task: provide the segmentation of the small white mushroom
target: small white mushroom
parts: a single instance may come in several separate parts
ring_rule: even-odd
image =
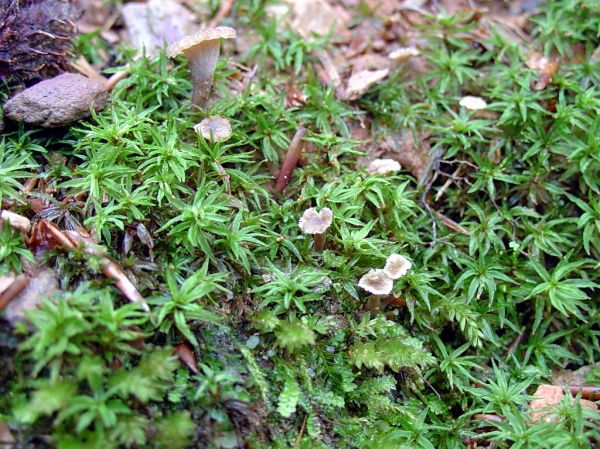
[[[381,269],[372,269],[360,278],[358,285],[359,287],[375,295],[387,295],[393,290],[393,280]]]
[[[381,175],[400,171],[401,165],[396,160],[390,159],[374,159],[367,165],[366,169],[369,173]]]
[[[411,269],[412,265],[410,261],[402,255],[396,254],[392,254],[387,258],[385,268],[384,266],[383,272],[390,278],[394,280],[404,276]]]
[[[388,56],[389,59],[400,62],[405,62],[409,60],[413,56],[418,56],[421,52],[415,47],[404,47],[391,52]]]
[[[207,141],[216,142],[223,142],[228,140],[232,134],[232,129],[230,123],[226,118],[219,116],[214,116],[203,119],[201,122],[194,126],[194,130],[203,136]]]
[[[236,37],[236,32],[233,28],[227,27],[215,27],[201,30],[194,34],[186,36],[180,40],[168,46],[167,51],[167,55],[172,58],[180,54],[184,54],[188,60],[191,72],[193,88],[192,103],[201,107],[205,104],[209,96],[213,80],[214,73],[220,52],[220,39],[231,39]]]
[[[312,207],[305,211],[299,221],[298,225],[303,233],[314,235],[314,239],[315,249],[320,252],[324,247],[326,230],[331,226],[333,218],[333,214],[330,208],[324,207],[318,213],[316,208]]]
[[[479,110],[487,108],[487,103],[482,98],[474,96],[465,96],[460,100],[459,104],[463,107],[470,110]]]

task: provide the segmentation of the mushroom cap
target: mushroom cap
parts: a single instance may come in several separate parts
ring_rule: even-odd
[[[167,56],[172,58],[182,53],[186,50],[206,41],[217,40],[222,38],[227,39],[231,39],[236,37],[236,30],[230,27],[224,27],[209,28],[203,29],[193,34],[185,36],[178,41],[173,43],[167,47]]]
[[[465,96],[460,100],[459,104],[463,107],[470,110],[479,110],[487,108],[487,103],[482,98],[474,96]]]
[[[375,295],[387,295],[393,290],[393,280],[381,269],[372,269],[360,278],[358,285],[359,287]]]
[[[401,165],[396,160],[390,159],[373,159],[366,167],[367,171],[372,174],[385,174],[393,172],[397,172],[401,170]]]
[[[330,226],[332,224],[333,216],[331,209],[326,207],[322,208],[318,213],[316,208],[312,207],[304,212],[298,223],[302,232],[306,234],[323,234]]]
[[[394,280],[404,276],[412,267],[412,263],[408,259],[401,255],[397,254],[392,254],[387,258],[385,268],[384,266],[383,272],[390,278]]]
[[[223,142],[228,140],[232,134],[232,129],[230,123],[226,118],[219,116],[214,116],[203,119],[201,122],[194,126],[194,130],[202,135],[207,141],[216,142]]]

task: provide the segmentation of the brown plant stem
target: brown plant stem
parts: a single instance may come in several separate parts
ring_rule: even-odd
[[[111,92],[116,85],[117,83],[126,78],[130,75],[130,72],[126,71],[122,71],[114,74],[107,80],[105,84],[105,88],[107,92]]]
[[[296,132],[290,144],[276,181],[275,189],[280,195],[285,189],[290,181],[291,175],[298,162],[302,148],[301,142],[307,130],[303,126],[296,131]]]

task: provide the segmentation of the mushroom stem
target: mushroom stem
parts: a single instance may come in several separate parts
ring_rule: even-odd
[[[213,82],[214,73],[220,52],[220,39],[214,39],[203,42],[196,46],[184,50],[184,54],[188,60],[190,68],[193,87],[192,99],[192,103],[199,107],[203,107],[207,102]]]
[[[302,147],[301,142],[307,130],[303,126],[296,131],[296,132],[290,144],[276,181],[275,189],[280,195],[285,189],[290,181],[291,175],[299,159]]]
[[[317,252],[321,252],[324,248],[326,240],[326,232],[319,234],[314,234],[314,247]]]

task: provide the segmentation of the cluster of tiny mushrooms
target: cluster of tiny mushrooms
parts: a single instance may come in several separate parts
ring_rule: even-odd
[[[182,54],[187,58],[191,73],[193,88],[191,101],[196,107],[204,108],[208,100],[219,55],[221,39],[231,39],[236,37],[236,31],[228,26],[203,29],[168,46],[167,55],[172,58]],[[372,269],[360,279],[358,286],[376,296],[388,295],[392,291],[394,281],[405,275],[411,268],[411,262],[402,255],[392,254],[387,259],[384,269]],[[326,232],[333,222],[333,214],[331,208],[325,207],[318,211],[312,206],[304,212],[298,223],[302,232],[314,236],[314,250],[320,252],[325,248]],[[282,165],[275,187],[278,193],[282,193],[289,182],[290,176],[299,159],[302,147],[301,141],[306,132],[306,128],[299,128],[295,134]],[[205,118],[193,128],[208,141],[221,142],[228,140],[232,133],[231,125],[226,118],[218,116]],[[367,171],[372,174],[383,174],[400,170],[399,162],[389,159],[376,159],[367,166]]]
[[[412,266],[411,262],[405,257],[399,254],[392,254],[386,259],[386,263],[383,269],[372,269],[359,280],[358,286],[372,294],[380,296],[387,295],[392,291],[394,281],[406,275]],[[327,207],[322,208],[319,212],[316,208],[312,207],[305,210],[298,223],[299,227],[304,234],[313,235],[314,241],[314,247],[316,251],[320,252],[324,249],[326,240],[326,232],[333,222],[333,213],[331,209]]]

